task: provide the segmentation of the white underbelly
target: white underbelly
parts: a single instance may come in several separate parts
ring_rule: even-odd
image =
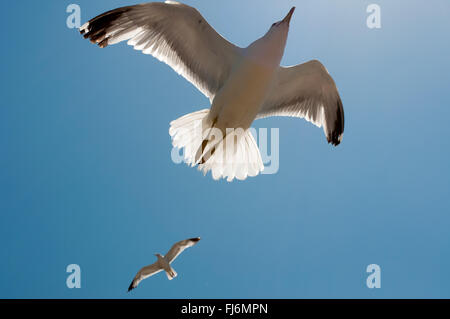
[[[246,129],[250,127],[266,97],[272,83],[274,75],[274,69],[254,62],[250,60],[244,60],[219,92],[213,101],[211,109],[211,120],[216,120],[215,127],[219,128],[225,131],[228,128],[241,128]]]

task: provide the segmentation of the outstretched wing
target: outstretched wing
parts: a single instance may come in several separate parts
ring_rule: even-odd
[[[168,65],[193,84],[212,101],[217,91],[221,88],[228,77],[235,61],[239,57],[241,49],[226,40],[214,30],[196,9],[186,5],[172,1],[166,1],[166,3],[158,2],[147,3],[119,8],[102,14],[92,19],[80,28],[80,33],[103,48],[107,46],[128,40],[128,44],[141,51],[145,54],[150,54]]]
[[[173,262],[177,257],[180,254],[187,248],[192,246],[196,244],[200,239],[198,236],[197,238],[193,238],[184,240],[176,243],[172,247],[169,251],[164,257],[169,263]]]
[[[323,127],[328,142],[336,146],[341,142],[344,130],[344,113],[343,106],[336,85],[326,69],[319,61],[314,60],[306,63],[291,67],[280,67],[277,74],[276,82],[270,94],[258,115],[257,118],[262,118],[272,116],[286,116],[303,118],[319,127]]]
[[[130,291],[138,286],[139,283],[143,280],[163,270],[162,268],[157,265],[157,263],[155,263],[148,266],[142,268],[136,275],[130,285],[128,289],[128,291]]]

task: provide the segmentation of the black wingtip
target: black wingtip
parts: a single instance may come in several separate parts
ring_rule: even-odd
[[[344,115],[343,106],[341,101],[339,97],[337,103],[336,119],[333,131],[328,133],[327,135],[327,139],[328,143],[333,144],[331,145],[337,146],[341,143],[344,131]]]
[[[133,282],[135,281],[132,281],[128,289],[128,293],[129,292],[135,288],[134,286],[133,288]]]
[[[191,238],[188,240],[192,241],[197,242],[200,240],[200,237],[195,237],[197,238]]]
[[[331,144],[336,147],[337,146],[341,143],[342,138],[342,134],[338,136],[338,135],[333,132],[331,138],[327,138],[328,143]]]
[[[122,16],[125,13],[132,9],[133,6],[128,6],[115,9],[104,13],[88,21],[86,28],[80,29],[80,33],[82,34],[85,39],[89,39],[92,43],[96,44],[102,48],[108,46],[108,41],[110,34],[108,33],[110,29]]]

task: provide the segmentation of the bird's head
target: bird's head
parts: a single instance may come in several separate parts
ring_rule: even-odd
[[[250,45],[251,51],[256,59],[260,62],[270,65],[279,65],[282,57],[283,56],[289,29],[289,24],[293,14],[295,7],[293,7],[289,12],[284,19],[274,23],[272,25],[265,35]]]
[[[158,253],[155,254],[155,255],[158,259],[162,258],[162,255]]]
[[[290,21],[295,10],[295,7],[292,7],[288,13],[285,17],[285,18],[272,24],[268,32],[283,33],[287,33],[289,29]]]
[[[292,7],[291,9],[285,17],[285,18],[279,21],[272,24],[266,35],[266,37],[270,38],[272,41],[276,41],[280,43],[278,44],[283,47],[285,46],[288,33],[291,19],[293,14],[295,10],[295,7]]]

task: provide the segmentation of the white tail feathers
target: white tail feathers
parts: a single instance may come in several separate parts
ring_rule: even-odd
[[[255,140],[249,130],[244,130],[240,128],[232,129],[227,129],[225,133],[218,129],[213,127],[213,124],[208,118],[209,109],[206,109],[188,114],[175,120],[170,123],[169,133],[172,138],[173,147],[184,149],[184,159],[187,164],[193,166],[198,165],[198,169],[205,174],[211,170],[212,176],[215,180],[222,178],[226,178],[229,182],[235,178],[241,180],[258,175],[264,168],[259,150]]]
[[[167,278],[170,280],[175,279],[173,278],[177,277],[177,275],[176,271],[172,268],[170,268],[170,271],[166,271]]]

